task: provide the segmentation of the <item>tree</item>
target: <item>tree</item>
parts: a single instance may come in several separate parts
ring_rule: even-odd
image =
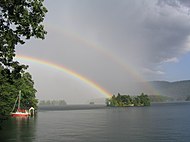
[[[36,98],[35,97],[35,93],[37,92],[35,88],[34,90],[34,81],[32,80],[32,76],[27,72],[23,74],[21,78],[19,78],[16,82],[15,80],[15,85],[19,91],[20,89],[22,94],[20,95],[22,96],[21,103],[22,106],[20,107],[28,109],[29,108],[32,106],[33,107],[36,109],[37,108],[37,104],[38,102]]]
[[[126,106],[150,106],[150,100],[148,96],[149,95],[147,95],[143,93],[140,96],[132,97],[128,95],[120,95],[118,92],[118,94],[115,98],[115,95],[112,96],[112,98],[106,100],[107,107],[108,106],[117,106],[121,107]]]
[[[149,95],[147,95],[143,93],[139,96],[141,104],[144,106],[150,106],[150,100],[148,96]]]
[[[33,37],[36,38],[44,39],[47,32],[44,30],[44,26],[42,25],[47,9],[43,5],[43,0],[1,0],[0,5],[0,85],[1,83],[0,90],[0,122],[2,118],[10,113],[10,109],[9,106],[12,106],[13,101],[18,92],[20,88],[17,88],[19,83],[29,83],[26,85],[21,87],[23,91],[24,96],[28,103],[36,103],[35,96],[35,89],[31,89],[33,87],[29,73],[24,73],[28,66],[22,65],[17,61],[12,60],[15,56],[15,49],[16,45],[21,45],[25,43],[25,42]],[[27,105],[26,101],[24,105]]]
[[[124,105],[128,105],[132,104],[132,100],[130,96],[128,95],[122,95],[121,98],[121,100]]]
[[[43,21],[47,10],[43,5],[43,0],[1,0],[0,5],[0,59],[1,65],[3,65],[7,67],[13,67],[13,64],[17,64],[18,66],[18,62],[13,62],[13,58],[15,55],[15,46],[18,44],[24,44],[26,40],[31,38],[32,37],[44,39],[44,37],[46,33],[42,24],[41,24]]]
[[[21,98],[22,96],[21,103],[21,107],[24,108],[28,108],[32,106],[35,108],[37,108],[37,100],[35,97],[36,90],[34,88],[34,83],[32,79],[32,76],[28,73],[23,73],[23,75],[19,78],[12,78],[12,80],[10,80],[9,75],[5,74],[6,73],[2,74],[2,67],[0,67],[0,109],[0,122],[1,122],[5,119],[7,119],[10,114],[11,110],[12,111],[16,98],[18,97],[19,91],[21,91]]]
[[[135,97],[133,100],[134,106],[140,106],[141,104],[139,96]]]

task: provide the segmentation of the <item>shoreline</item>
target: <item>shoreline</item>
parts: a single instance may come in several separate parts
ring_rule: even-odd
[[[90,104],[92,105],[88,104],[67,104],[69,105],[57,106],[38,106],[37,112],[38,111],[60,111],[75,110],[84,110],[99,109],[120,108],[128,108],[135,107],[133,108],[142,107],[147,107],[145,106],[122,106],[124,107],[116,106],[107,106],[104,104]],[[153,106],[158,104],[162,105],[161,104],[165,105],[166,104],[170,104],[174,103],[172,104],[181,103],[190,103],[190,101],[174,101],[170,102],[152,102],[150,108],[153,104]]]

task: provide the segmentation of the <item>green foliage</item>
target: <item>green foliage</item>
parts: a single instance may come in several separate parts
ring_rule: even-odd
[[[26,39],[30,39],[32,37],[44,39],[44,36],[46,33],[42,24],[41,24],[43,21],[47,10],[43,5],[43,0],[1,0],[0,5],[0,61],[3,65],[7,66],[11,66],[17,62],[13,62],[13,58],[15,55],[15,46],[18,44],[24,44]]]
[[[35,108],[37,107],[37,99],[35,99],[35,95],[36,91],[33,86],[34,84],[32,80],[31,75],[28,73],[23,73],[23,76],[19,78],[12,78],[12,80],[10,80],[9,75],[5,75],[1,70],[0,75],[0,114],[0,126],[3,121],[1,120],[7,119],[9,116],[11,111],[12,111],[15,101],[18,96],[18,95],[20,89],[22,93],[21,96],[22,96],[21,103],[21,107],[24,108],[28,108],[32,106]]]
[[[133,98],[128,95],[120,95],[119,92],[117,96],[113,95],[112,98],[106,100],[106,105],[109,106],[120,106],[118,107],[125,106],[150,106],[150,100],[148,96],[148,95],[142,93],[140,96],[133,97]]]
[[[139,98],[138,96],[134,98],[133,101],[134,106],[141,106],[141,102],[140,97]]]
[[[36,98],[35,97],[35,93],[37,92],[34,88],[34,83],[32,79],[32,76],[27,72],[25,73],[24,73],[22,77],[20,79],[19,78],[15,84],[17,88],[20,88],[19,91],[20,89],[22,94],[21,95],[22,99],[21,97],[21,107],[24,108],[30,108],[31,106],[35,108],[35,109],[37,108],[37,104],[38,102]]]
[[[139,97],[141,105],[146,106],[150,106],[150,100],[148,96],[149,95],[147,95],[143,93],[139,96],[136,97]]]
[[[11,80],[10,80],[10,76],[4,73],[2,67],[0,67],[0,109],[0,122],[1,120],[7,117],[8,118],[13,108],[15,101],[18,96],[19,92],[20,89],[21,91],[21,108],[25,108],[27,109],[32,106],[35,108],[37,108],[37,100],[35,97],[36,90],[34,88],[34,83],[30,74],[28,73],[27,72],[22,74],[20,78],[14,77],[11,78]]]
[[[25,72],[27,65],[22,65],[17,61],[12,60],[15,56],[15,49],[16,45],[20,44],[24,44],[26,40],[33,38],[31,37],[37,38],[44,39],[46,32],[42,23],[44,19],[47,9],[43,5],[43,0],[1,0],[0,3],[0,109],[0,122],[4,116],[8,116],[10,112],[16,98],[18,94],[19,90],[22,90],[22,96],[23,98],[21,103],[26,107],[32,106],[36,107],[37,101],[35,98],[35,94],[36,90],[32,87],[34,83],[30,74]]]

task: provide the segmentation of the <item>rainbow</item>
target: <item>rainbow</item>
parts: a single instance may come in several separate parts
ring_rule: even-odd
[[[85,38],[82,37],[82,36],[75,32],[71,32],[73,31],[71,30],[60,28],[57,24],[56,26],[49,24],[45,26],[49,27],[52,30],[57,32],[61,34],[66,34],[67,36],[68,37],[86,45],[88,45],[88,47],[90,47],[94,49],[100,53],[101,53],[105,56],[119,65],[128,73],[132,76],[134,80],[141,82],[147,82],[145,78],[138,72],[134,68],[130,63],[118,56],[112,51],[108,50],[100,45],[89,39]],[[152,94],[156,94],[158,95],[160,94],[152,85],[148,83],[143,83],[144,87],[148,89]]]
[[[19,59],[26,61],[35,63],[43,65],[45,65],[52,68],[60,71],[79,80],[84,83],[93,88],[97,91],[103,95],[107,98],[109,98],[113,95],[106,90],[96,83],[81,75],[69,69],[62,65],[61,65],[48,61],[37,58],[32,57],[28,56],[20,55],[16,55],[16,58]]]
[[[91,40],[86,38],[84,38],[80,35],[78,33],[74,32],[71,30],[60,28],[60,27],[56,25],[56,26],[49,24],[45,26],[47,26],[51,30],[55,31],[61,34],[65,34],[68,37],[75,40],[76,41],[80,43],[82,43],[88,46],[89,47],[94,49],[105,56],[109,59],[121,66],[121,67],[131,75],[132,75],[133,78],[138,81],[146,82],[146,79],[138,73],[130,63],[118,56],[112,51],[107,49]]]

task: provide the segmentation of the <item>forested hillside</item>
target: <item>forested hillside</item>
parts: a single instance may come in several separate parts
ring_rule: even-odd
[[[155,89],[159,91],[160,95],[164,96],[168,96],[174,98],[174,100],[186,100],[190,95],[190,80],[186,80],[184,81],[169,82],[165,81],[153,81],[149,82]]]

